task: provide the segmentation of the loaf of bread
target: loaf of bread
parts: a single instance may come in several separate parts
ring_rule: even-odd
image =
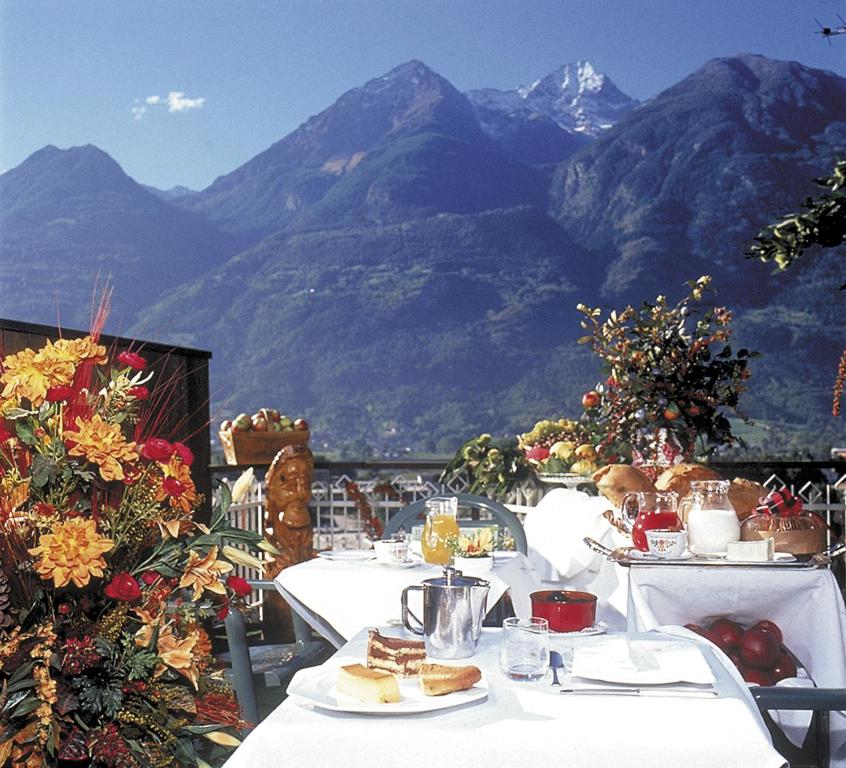
[[[738,517],[741,521],[752,515],[760,504],[762,499],[766,497],[768,492],[764,486],[759,483],[741,478],[734,478],[731,483],[729,491],[729,499]]]
[[[592,477],[597,486],[598,491],[613,504],[615,508],[619,509],[626,494],[634,492],[645,492],[654,491],[655,487],[650,479],[636,468],[629,465],[608,465],[598,470]]]
[[[724,480],[723,476],[714,470],[704,465],[691,463],[681,463],[667,469],[657,478],[655,485],[656,490],[664,492],[675,491],[680,501],[690,493],[690,485],[692,481]]]
[[[393,674],[371,669],[359,664],[354,664],[340,667],[336,686],[338,691],[365,703],[397,703],[402,699],[396,677]]]
[[[423,663],[420,669],[420,680],[423,693],[428,696],[437,696],[468,689],[481,679],[481,671],[475,666],[451,666],[434,663]]]

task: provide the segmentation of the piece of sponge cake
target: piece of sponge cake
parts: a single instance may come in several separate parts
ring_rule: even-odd
[[[340,667],[337,682],[337,690],[362,702],[369,703],[395,703],[400,701],[401,697],[397,680],[394,674],[368,668],[360,664],[355,664]]]

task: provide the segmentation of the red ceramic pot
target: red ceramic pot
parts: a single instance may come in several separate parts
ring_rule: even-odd
[[[533,616],[547,619],[550,631],[559,632],[569,632],[578,631],[594,625],[596,617],[597,596],[588,592],[560,590],[546,590],[531,593],[532,612]]]

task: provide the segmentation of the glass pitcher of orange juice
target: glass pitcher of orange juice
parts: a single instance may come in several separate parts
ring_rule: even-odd
[[[449,543],[449,539],[457,539],[459,532],[457,517],[457,499],[453,497],[444,499],[431,499],[426,501],[426,519],[421,540],[421,550],[424,561],[430,564],[445,565],[449,564],[453,556]]]

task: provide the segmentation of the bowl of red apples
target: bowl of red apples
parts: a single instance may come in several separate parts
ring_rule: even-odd
[[[686,624],[687,628],[706,638],[720,648],[736,666],[744,680],[751,685],[770,686],[784,679],[797,676],[797,670],[801,665],[793,653],[784,645],[782,631],[775,622],[768,620],[761,620],[748,628],[735,621],[724,617],[713,621],[705,627],[697,624]]]

